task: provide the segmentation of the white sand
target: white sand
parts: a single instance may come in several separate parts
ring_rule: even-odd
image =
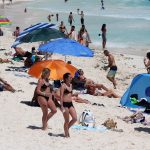
[[[48,131],[43,131],[40,129],[41,125],[41,119],[42,113],[40,108],[32,107],[26,105],[20,102],[25,101],[31,101],[33,94],[35,86],[30,84],[32,82],[37,82],[37,79],[30,77],[25,73],[8,71],[4,71],[10,66],[23,66],[23,63],[19,62],[14,62],[14,65],[10,64],[0,64],[0,77],[6,80],[14,87],[18,90],[22,90],[25,92],[20,92],[12,93],[5,91],[0,93],[0,111],[1,109],[0,118],[0,150],[47,150],[53,149],[54,150],[74,150],[78,149],[82,150],[86,149],[87,150],[129,150],[135,150],[139,149],[148,150],[150,149],[149,138],[150,140],[150,128],[146,126],[139,124],[128,124],[118,119],[117,120],[117,116],[123,117],[131,114],[131,112],[125,109],[118,107],[120,99],[108,98],[99,96],[97,97],[86,94],[80,96],[89,100],[92,102],[103,103],[106,107],[101,107],[84,104],[74,103],[78,117],[84,109],[90,109],[94,114],[96,118],[96,126],[100,125],[108,118],[113,118],[117,123],[118,129],[123,129],[122,133],[111,131],[100,132],[70,129],[71,138],[66,139],[60,136],[50,136],[50,132],[56,135],[63,133],[63,118],[62,113],[58,110],[57,114],[53,118],[48,121],[49,127]],[[115,54],[116,61],[118,66],[118,72],[116,77],[118,85],[115,91],[117,93],[121,96],[125,91],[130,84],[131,81],[134,76],[140,73],[144,73],[145,69],[143,63],[143,57],[138,56],[126,55]],[[71,60],[73,65],[84,70],[86,77],[93,79],[96,83],[102,83],[108,87],[113,88],[111,83],[106,79],[107,72],[101,69],[101,68],[106,60],[101,50],[95,50],[95,56],[92,58],[80,58],[67,56],[67,60]],[[3,28],[5,35],[4,37],[0,37],[0,48],[5,48],[7,51],[0,51],[0,57],[7,58],[12,58],[9,56],[5,56],[4,53],[6,52],[13,51],[10,47],[14,40],[11,34],[11,32]],[[22,45],[23,49],[27,50],[31,49],[31,46],[36,44]],[[53,58],[61,59],[65,58],[59,55],[54,55]],[[142,130],[140,132],[136,130]]]

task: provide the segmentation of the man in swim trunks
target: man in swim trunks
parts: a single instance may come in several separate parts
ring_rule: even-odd
[[[114,57],[108,50],[104,50],[104,54],[107,58],[108,56],[108,65],[104,67],[106,68],[104,69],[110,68],[109,73],[108,71],[107,77],[113,84],[113,85],[116,90],[116,82],[115,77],[117,70],[117,68]]]

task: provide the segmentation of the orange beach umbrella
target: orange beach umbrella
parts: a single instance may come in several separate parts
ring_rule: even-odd
[[[63,75],[68,72],[71,73],[72,76],[74,76],[74,75],[77,70],[78,69],[73,66],[69,64],[64,62],[65,61],[59,60],[45,60],[43,61],[35,63],[30,69],[29,68],[28,74],[34,77],[39,78],[41,77],[42,70],[45,68],[49,68],[51,71],[50,75],[50,79],[55,80],[59,80],[63,79]]]

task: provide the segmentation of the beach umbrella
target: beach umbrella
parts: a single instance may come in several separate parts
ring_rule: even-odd
[[[3,16],[0,16],[0,27],[3,26],[11,25],[12,23],[10,20]]]
[[[61,33],[57,30],[56,30],[56,26],[55,24],[40,22],[42,23],[38,23],[27,28],[23,30],[16,39],[12,46],[10,47],[15,47],[20,44],[24,43],[35,42],[44,41],[44,42],[48,40],[49,41],[52,37],[52,30],[53,31],[57,31],[54,33],[58,33],[58,31],[61,35],[61,36],[57,34],[56,36],[55,34],[55,38],[65,37],[63,36],[65,35]],[[38,35],[38,39],[36,38],[35,39],[35,35],[37,37]],[[50,31],[46,31],[51,29],[51,33],[50,32]],[[50,36],[49,34],[51,34],[51,36],[51,37],[48,36]],[[37,32],[36,30],[37,30],[38,30]],[[36,32],[35,34],[35,30]],[[33,37],[34,35],[34,39]],[[32,36],[32,40],[31,38]],[[50,39],[47,39],[48,38]],[[38,34],[37,33],[38,32]]]
[[[62,38],[66,36],[63,34],[63,33],[56,29],[48,28],[40,28],[42,29],[38,29],[31,32],[20,39],[20,42],[25,43],[33,42],[44,41],[44,42],[46,41],[50,41],[52,39]]]
[[[89,48],[82,45],[80,43],[70,39],[59,39],[52,41],[42,45],[38,48],[39,51],[51,53],[58,53],[64,55],[70,55],[80,57],[93,57],[94,54],[92,50],[89,49]]]
[[[42,70],[45,68],[49,68],[51,71],[50,75],[50,79],[55,80],[59,80],[63,79],[63,76],[64,74],[69,72],[70,74],[71,72],[72,78],[77,70],[78,69],[73,66],[69,64],[64,62],[65,61],[59,60],[45,60],[43,61],[35,63],[30,69],[29,68],[28,74],[34,77],[39,78],[41,77]]]

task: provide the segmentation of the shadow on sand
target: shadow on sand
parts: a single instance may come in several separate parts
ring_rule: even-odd
[[[142,132],[146,132],[150,134],[150,128],[144,127],[135,127],[137,128],[133,128],[137,131]]]
[[[49,136],[58,137],[65,137],[64,134],[60,134],[48,133]]]
[[[41,127],[33,126],[34,125],[30,125],[26,128],[34,130],[37,129],[43,129]]]
[[[19,103],[25,104],[32,107],[40,107],[40,106],[30,101],[22,101]]]

